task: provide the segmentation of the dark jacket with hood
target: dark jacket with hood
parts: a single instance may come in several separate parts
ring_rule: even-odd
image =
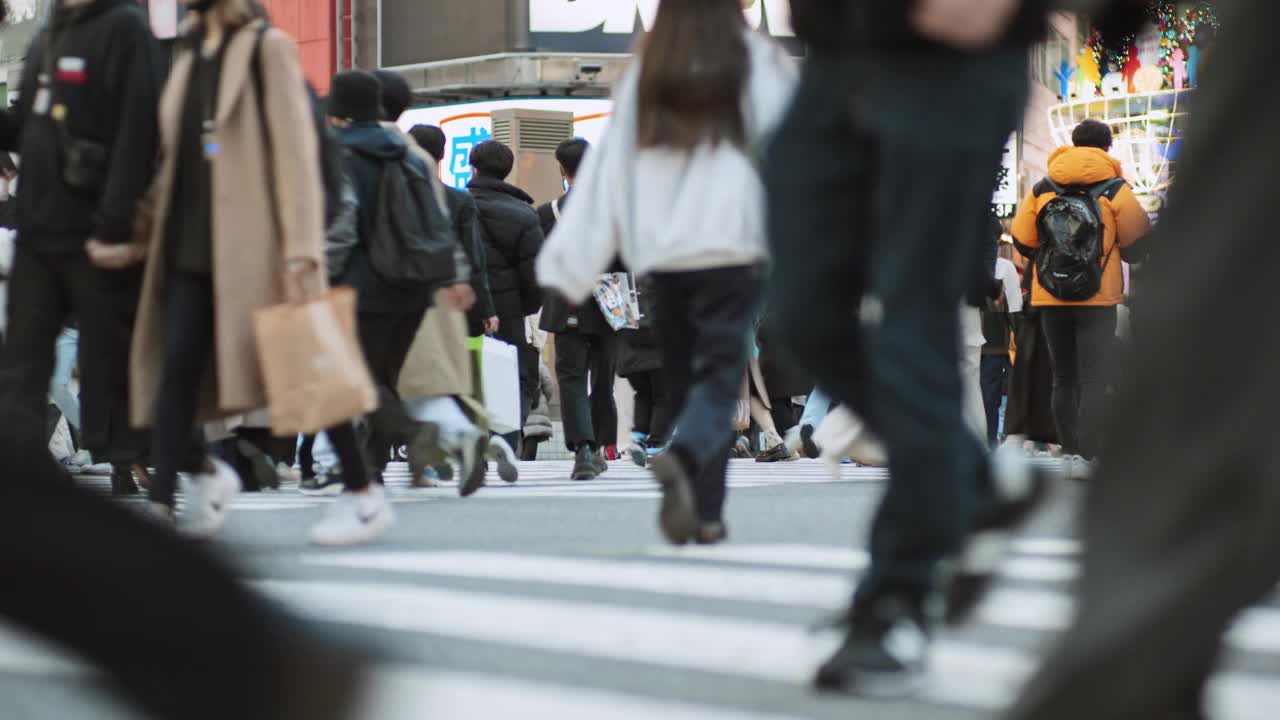
[[[484,334],[483,321],[496,315],[488,277],[486,247],[480,230],[476,203],[469,193],[446,186],[445,193],[449,213],[458,242],[466,254],[471,267],[471,285],[476,297],[475,303],[467,315],[469,336],[475,337]]]
[[[542,246],[544,237],[537,214],[532,206],[533,199],[522,190],[504,181],[477,176],[467,185],[477,205],[481,232],[487,251],[487,266],[490,288],[497,315],[503,323],[538,313],[542,306],[542,292],[536,280],[535,262]]]
[[[358,200],[357,227],[359,240],[347,260],[345,272],[336,280],[357,290],[359,297],[358,308],[361,313],[404,313],[425,311],[431,304],[435,288],[429,285],[407,289],[386,283],[374,270],[369,259],[367,243],[372,234],[382,175],[387,163],[406,162],[410,168],[426,176],[429,171],[425,164],[411,153],[405,141],[395,133],[382,127],[377,122],[362,122],[336,131],[337,140],[347,149],[346,158],[348,174],[355,188]]]
[[[17,202],[18,239],[25,247],[45,251],[79,251],[90,236],[111,244],[130,240],[136,205],[154,175],[158,141],[158,106],[161,83],[160,54],[145,12],[135,0],[96,0],[76,8],[57,7],[47,28],[37,35],[29,49],[21,82],[22,94],[16,107],[0,113],[0,148],[21,154],[21,189]],[[105,149],[104,181],[99,191],[76,190],[66,185],[62,177],[63,148],[68,138],[89,141]],[[45,64],[50,65],[51,85],[48,95],[39,91],[39,77]],[[54,120],[55,113],[64,115],[65,131]],[[34,106],[39,97],[42,107]]]

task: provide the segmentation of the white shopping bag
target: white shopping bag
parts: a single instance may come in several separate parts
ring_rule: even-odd
[[[490,337],[484,337],[482,346],[480,367],[481,389],[485,407],[490,417],[490,428],[501,435],[521,430],[521,408],[518,352],[516,347]]]

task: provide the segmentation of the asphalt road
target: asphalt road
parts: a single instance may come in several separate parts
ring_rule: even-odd
[[[839,637],[810,631],[810,624],[844,606],[862,567],[868,518],[883,489],[883,473],[847,467],[834,479],[823,465],[808,461],[775,465],[734,463],[728,509],[731,542],[717,547],[673,550],[662,545],[655,526],[657,493],[644,472],[619,462],[598,482],[570,483],[567,462],[524,464],[519,484],[504,486],[494,475],[479,495],[463,501],[452,487],[409,489],[402,470],[388,475],[399,521],[388,537],[372,546],[334,551],[307,547],[304,532],[327,503],[286,491],[240,496],[220,544],[243,568],[247,581],[328,626],[356,632],[384,648],[397,664],[380,675],[380,690],[401,718],[752,720],[842,719],[957,720],[997,717],[1070,616],[1070,581],[1078,571],[1079,547],[1071,531],[1081,488],[1063,483],[1023,537],[1001,583],[972,627],[938,635],[928,688],[912,702],[878,703],[815,694],[806,687],[810,674]],[[0,625],[0,716],[8,720],[121,720],[138,716],[108,696],[91,670]],[[1249,615],[1248,634],[1241,633],[1212,697],[1222,719],[1274,718],[1280,694],[1280,612],[1268,606]]]

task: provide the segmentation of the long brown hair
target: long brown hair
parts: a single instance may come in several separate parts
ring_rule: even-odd
[[[740,0],[662,0],[653,27],[641,44],[642,65],[638,89],[638,146],[643,147],[667,147],[691,151],[698,143],[728,141],[739,145],[746,144],[746,130],[741,108],[741,98],[750,70],[749,49],[745,38],[746,24]]]

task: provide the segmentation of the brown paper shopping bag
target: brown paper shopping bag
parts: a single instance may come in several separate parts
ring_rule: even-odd
[[[357,339],[355,323],[356,294],[351,288],[335,288],[316,300],[279,305],[255,311],[255,334],[274,433],[281,436],[315,433],[377,409],[377,393]]]

